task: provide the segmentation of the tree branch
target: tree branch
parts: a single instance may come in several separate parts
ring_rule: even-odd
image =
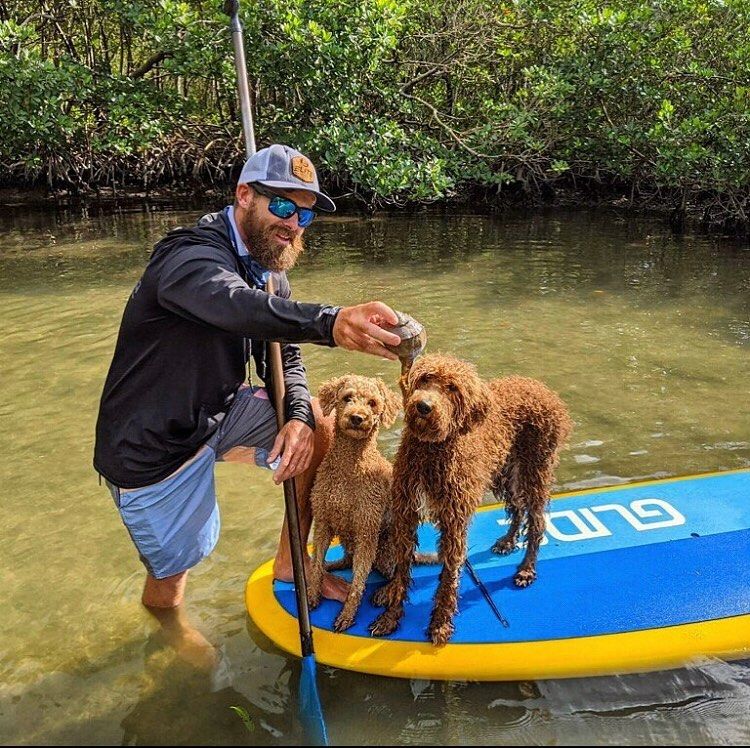
[[[434,119],[447,134],[462,148],[478,158],[485,159],[497,159],[502,158],[502,155],[492,155],[479,152],[472,148],[461,138],[457,132],[441,119],[441,113],[431,104],[420,97],[415,95],[401,92],[405,98],[411,99],[418,102],[430,110]]]
[[[152,68],[165,59],[174,57],[174,52],[170,51],[159,51],[153,55],[136,70],[130,74],[130,78],[140,78],[145,76]]]
[[[409,94],[411,90],[423,81],[429,78],[438,72],[443,72],[450,69],[448,65],[451,60],[455,58],[458,53],[458,49],[441,61],[435,64],[430,68],[416,77],[401,86],[401,93],[405,94]]]

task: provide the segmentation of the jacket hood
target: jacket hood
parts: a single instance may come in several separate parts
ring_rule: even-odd
[[[179,244],[180,247],[200,245],[218,246],[225,249],[232,247],[230,228],[223,212],[204,214],[195,225],[188,227],[179,227],[172,230],[154,246],[152,257],[157,257],[162,254],[169,251]]]

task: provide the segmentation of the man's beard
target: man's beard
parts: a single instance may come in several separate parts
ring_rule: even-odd
[[[254,259],[266,269],[276,272],[288,271],[294,267],[299,256],[304,250],[304,246],[301,236],[295,234],[277,226],[272,226],[259,230],[252,225],[251,216],[248,214],[244,227],[248,242],[248,248]],[[281,250],[275,238],[276,233],[291,238],[291,243]]]

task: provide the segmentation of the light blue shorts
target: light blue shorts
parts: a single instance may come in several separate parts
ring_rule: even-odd
[[[274,469],[278,463],[267,464],[267,458],[277,432],[276,415],[263,388],[241,387],[217,430],[193,458],[167,478],[153,485],[131,490],[122,489],[107,482],[108,487],[141,558],[149,573],[158,580],[189,570],[204,558],[215,548],[220,532],[220,515],[215,492],[214,466],[231,449],[238,446],[254,449],[254,463],[259,466]]]

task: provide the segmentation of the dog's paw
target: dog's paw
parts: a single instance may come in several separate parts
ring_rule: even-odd
[[[401,605],[406,595],[393,580],[384,584],[380,587],[372,594],[371,599],[372,604],[376,607],[383,607],[390,608],[396,606]]]
[[[501,555],[507,555],[514,551],[516,546],[514,542],[501,537],[492,547],[491,550],[494,553]]]
[[[519,569],[514,577],[514,581],[515,585],[522,588],[527,587],[533,583],[537,577],[535,570],[531,569]]]
[[[373,606],[378,607],[388,607],[389,603],[388,596],[388,584],[385,584],[377,589],[371,596],[371,602]]]
[[[336,619],[333,627],[335,632],[342,632],[350,628],[354,623],[354,616],[346,615],[342,612]]]
[[[398,627],[400,616],[389,611],[386,611],[377,618],[368,628],[372,636],[386,636],[392,634]]]
[[[428,636],[434,645],[438,647],[445,646],[448,642],[455,630],[453,623],[449,621],[436,625],[432,625],[428,628],[427,633]]]

